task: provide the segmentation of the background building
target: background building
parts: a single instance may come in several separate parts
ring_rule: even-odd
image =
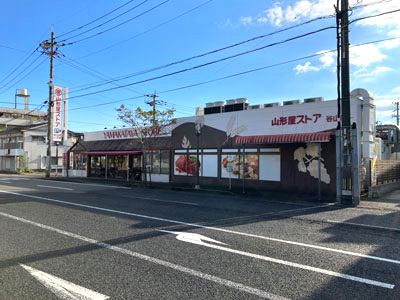
[[[15,99],[15,108],[0,108],[0,171],[5,172],[16,172],[23,169],[36,170],[44,170],[46,166],[47,136],[47,112],[35,110],[29,110],[29,97],[27,89],[18,90]],[[64,129],[63,140],[58,147],[58,162],[56,157],[57,149],[55,145],[51,147],[51,163],[53,170],[57,165],[61,167],[63,154],[76,142],[80,135],[69,131],[64,123]],[[17,101],[18,97],[24,97],[23,109],[17,109],[18,104]]]

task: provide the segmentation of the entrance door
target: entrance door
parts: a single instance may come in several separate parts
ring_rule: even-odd
[[[141,179],[141,162],[142,156],[137,154],[133,154],[135,155],[129,155],[129,163],[130,177],[132,180],[136,180],[140,181]]]

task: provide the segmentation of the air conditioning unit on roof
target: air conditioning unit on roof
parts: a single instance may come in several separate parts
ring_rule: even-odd
[[[283,104],[284,106],[288,105],[301,104],[301,100],[291,100],[289,101],[284,101]]]
[[[315,97],[313,98],[308,98],[304,99],[304,103],[313,103],[320,102],[324,101],[324,98],[322,97]]]
[[[270,103],[264,104],[264,108],[273,107],[275,107],[280,106],[280,102],[276,102],[274,103]]]

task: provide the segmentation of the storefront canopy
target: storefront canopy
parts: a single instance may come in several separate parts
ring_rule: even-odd
[[[332,133],[330,130],[325,132],[307,133],[291,134],[269,135],[247,136],[237,136],[234,140],[234,144],[265,144],[288,143],[311,142],[329,142]]]
[[[142,151],[91,151],[87,152],[84,152],[84,154],[91,155],[121,155],[138,154],[142,154]]]

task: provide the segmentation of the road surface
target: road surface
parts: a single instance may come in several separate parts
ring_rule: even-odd
[[[134,188],[98,183],[80,183],[1,175],[0,183],[0,299],[141,299],[396,299],[400,299],[400,209],[350,208],[318,203],[290,202],[277,199],[264,199],[245,196]]]

